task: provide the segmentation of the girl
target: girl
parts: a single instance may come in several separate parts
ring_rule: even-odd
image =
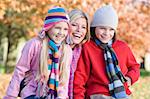
[[[70,31],[69,19],[68,18],[66,12],[64,9],[65,8],[57,7],[49,10],[48,9],[48,14],[45,19],[43,28],[38,37],[34,38],[27,42],[22,52],[22,54],[19,60],[15,69],[13,77],[7,90],[6,97],[5,95],[4,99],[14,99],[18,96],[20,85],[20,83],[23,79],[25,75],[25,72],[30,71],[31,71],[33,75],[33,79],[31,79],[27,85],[22,89],[21,94],[21,98],[26,99],[34,99],[35,97],[43,99],[46,98],[48,99],[61,98],[65,99],[68,98],[68,88],[70,69],[70,65],[72,58],[72,51],[69,45],[66,45],[64,42],[67,35]]]
[[[67,43],[70,44],[71,47],[73,52],[73,57],[72,62],[70,68],[70,72],[69,87],[68,93],[69,97],[69,99],[73,99],[73,85],[74,73],[76,69],[78,60],[81,53],[82,45],[84,43],[90,39],[89,25],[90,21],[89,23],[89,18],[87,14],[78,9],[73,9],[75,10],[72,10],[69,14],[70,21],[72,29],[72,34],[70,34],[67,40]]]
[[[70,22],[71,22],[72,32],[74,33],[69,34],[66,41],[71,46],[73,53],[73,57],[72,62],[70,68],[70,73],[69,86],[68,93],[69,99],[73,99],[73,86],[74,72],[75,72],[78,60],[81,53],[82,45],[84,43],[87,41],[89,41],[90,37],[89,27],[90,27],[89,25],[90,21],[89,23],[89,18],[87,14],[82,11],[78,9],[76,9],[72,10],[69,14]],[[26,75],[24,82],[25,85],[30,81],[31,77],[31,72],[28,72]],[[25,86],[22,83],[21,87]]]
[[[81,55],[79,59],[77,68],[75,73],[74,80],[74,99],[84,99],[85,95],[87,99],[127,99],[130,97],[128,97],[131,93],[129,89],[129,86],[136,82],[138,80],[140,73],[139,69],[139,65],[136,61],[130,49],[125,42],[116,39],[116,30],[118,23],[118,17],[116,12],[112,6],[108,5],[106,5],[99,9],[95,12],[93,20],[91,24],[91,31],[92,39],[88,42],[83,45],[83,47]]]

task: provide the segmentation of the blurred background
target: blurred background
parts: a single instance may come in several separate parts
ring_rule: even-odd
[[[5,95],[6,89],[8,85],[12,75],[15,66],[18,59],[20,55],[20,53],[26,41],[35,36],[36,36],[41,29],[43,22],[44,19],[48,9],[53,7],[56,6],[60,6],[65,8],[69,11],[75,8],[78,8],[83,10],[83,11],[88,13],[92,21],[92,16],[96,9],[97,9],[103,5],[108,3],[112,4],[117,11],[119,16],[118,38],[123,40],[128,43],[131,49],[136,57],[136,60],[140,63],[141,67],[141,76],[138,82],[134,84],[131,88],[132,92],[133,92],[132,97],[134,99],[149,99],[150,95],[150,39],[150,0],[0,0],[0,99]]]

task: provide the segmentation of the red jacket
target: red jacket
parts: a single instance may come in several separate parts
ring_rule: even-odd
[[[103,94],[109,96],[110,96],[108,87],[109,81],[106,71],[106,67],[104,57],[103,50],[99,47],[91,40],[91,41],[84,44],[83,47],[81,54],[75,74],[74,79],[74,99],[84,99],[85,95],[85,91],[86,93],[86,95],[89,96],[95,94]],[[113,43],[113,45],[112,46],[117,56],[119,63],[120,68],[124,76],[129,76],[127,77],[131,78],[131,84],[132,84],[138,80],[140,73],[140,67],[138,63],[136,61],[130,49],[125,42],[124,42],[117,40]],[[132,93],[130,91],[128,88],[127,83],[124,83],[125,88],[128,95]]]

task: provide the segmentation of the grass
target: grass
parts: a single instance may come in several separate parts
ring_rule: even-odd
[[[150,76],[150,72],[148,72],[143,69],[140,70],[141,77],[146,77]]]
[[[132,99],[150,99],[150,72],[144,71],[146,70],[141,69],[141,71],[140,69],[141,75],[138,81],[131,87],[132,95]]]

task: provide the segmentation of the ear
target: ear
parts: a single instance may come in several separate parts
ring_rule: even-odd
[[[71,44],[73,44],[73,42],[69,33],[66,38],[66,43],[70,45]]]
[[[44,30],[42,30],[38,35],[39,37],[43,39],[44,38],[46,34]]]

